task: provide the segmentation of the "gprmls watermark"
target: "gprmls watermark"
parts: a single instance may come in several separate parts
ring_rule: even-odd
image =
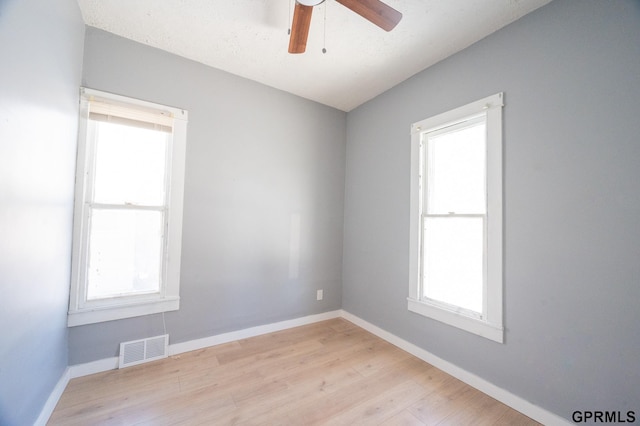
[[[572,420],[576,423],[618,423],[616,424],[625,423],[636,423],[636,415],[634,411],[620,412],[622,411],[596,411],[586,410],[584,411],[574,411],[572,414]]]

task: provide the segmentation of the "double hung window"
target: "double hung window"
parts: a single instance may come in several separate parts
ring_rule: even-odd
[[[81,96],[74,224],[74,241],[70,306],[68,322],[71,326],[179,309],[179,275],[181,246],[182,208],[187,115],[186,111],[83,88]]]
[[[501,118],[502,98],[501,93],[446,113],[415,123],[412,128],[411,240],[411,249],[409,310],[500,342],[503,340],[502,321],[502,123]]]

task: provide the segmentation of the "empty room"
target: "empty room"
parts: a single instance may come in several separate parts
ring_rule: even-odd
[[[55,0],[0,0],[0,425],[299,425],[634,424],[640,416],[640,0]]]

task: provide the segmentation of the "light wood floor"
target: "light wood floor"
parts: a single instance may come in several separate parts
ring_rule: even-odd
[[[70,381],[49,421],[48,425],[312,425],[316,424],[337,425],[369,424],[374,425],[533,425],[537,423],[514,410],[343,319],[336,319],[190,352],[151,363],[74,379]]]

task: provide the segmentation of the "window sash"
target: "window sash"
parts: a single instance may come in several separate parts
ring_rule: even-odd
[[[461,132],[482,125],[486,126],[487,115],[484,111],[470,116],[464,117],[436,128],[429,129],[421,134],[420,138],[421,160],[421,212],[419,278],[418,299],[435,305],[458,314],[480,319],[484,318],[487,306],[486,301],[487,279],[486,272],[487,224],[487,188],[486,181],[487,151],[486,130],[484,140],[476,142],[481,144],[485,155],[481,159],[484,172],[481,177],[482,197],[482,210],[470,211],[462,213],[452,211],[445,213],[431,213],[435,210],[431,205],[433,193],[436,188],[432,180],[434,176],[431,167],[436,165],[430,160],[431,144],[436,138]],[[425,238],[426,223],[429,218],[437,219],[478,218],[482,220],[482,237],[481,246],[476,248],[480,250],[482,254],[480,276],[472,279],[479,279],[482,302],[479,310],[468,309],[462,306],[429,296],[429,283],[427,279],[427,267],[425,263],[427,259],[427,242]]]
[[[97,148],[99,135],[96,121],[89,117],[87,120],[87,138],[86,142],[87,148],[87,156],[90,160],[86,167],[87,179],[85,186],[85,199],[91,204],[101,204],[95,201],[96,197],[95,192],[96,184]],[[163,192],[162,199],[162,203],[149,204],[145,204],[133,202],[113,203],[101,203],[105,205],[109,204],[114,205],[143,207],[143,206],[168,208],[169,202],[169,192],[171,188],[171,183],[172,155],[174,142],[173,133],[171,133],[166,136],[165,145],[164,178],[162,184]],[[158,130],[148,127],[149,130]],[[117,123],[121,124],[128,125],[123,123]]]
[[[89,220],[89,227],[90,231],[86,241],[87,247],[85,252],[87,257],[85,261],[87,266],[85,270],[87,274],[91,275],[91,266],[93,263],[92,254],[94,251],[91,246],[93,239],[96,235],[93,231],[97,231],[93,225],[96,219],[95,212],[121,212],[128,216],[140,212],[152,212],[159,213],[159,226],[155,229],[158,233],[157,238],[158,244],[155,248],[157,251],[152,260],[158,262],[153,275],[157,274],[157,280],[153,289],[108,294],[101,297],[90,297],[89,290],[91,284],[89,276],[85,276],[84,280],[86,293],[81,306],[87,306],[92,304],[99,304],[108,299],[118,298],[122,300],[129,297],[133,297],[143,295],[160,295],[164,292],[165,276],[163,267],[167,250],[166,227],[166,209],[162,208],[137,208],[129,206],[94,205],[88,208]]]
[[[480,185],[482,189],[479,195],[482,197],[481,208],[475,209],[463,209],[465,208],[455,209],[453,205],[446,209],[439,211],[442,215],[445,210],[447,214],[476,213],[486,214],[487,210],[487,180],[486,167],[487,163],[486,118],[486,114],[484,113],[471,117],[468,117],[458,122],[450,123],[446,126],[435,130],[431,130],[422,134],[421,139],[422,160],[421,167],[424,194],[422,194],[423,203],[421,204],[424,211],[430,214],[438,214],[438,209],[434,206],[437,193],[441,193],[440,185],[431,182],[436,172],[433,168],[434,164],[431,156],[432,152],[435,148],[433,145],[438,138],[447,135],[451,135],[465,130],[469,130],[483,124],[485,125],[485,136],[481,146],[484,156],[482,163],[482,173]]]
[[[434,218],[442,220],[465,218],[470,218],[481,219],[482,223],[482,239],[480,248],[482,253],[481,266],[481,288],[482,296],[481,309],[478,311],[473,310],[435,298],[429,296],[427,289],[427,283],[425,279],[426,270],[425,259],[426,261],[425,243],[424,238],[421,238],[420,251],[420,273],[419,278],[420,282],[419,287],[419,300],[441,306],[443,308],[457,313],[463,315],[479,319],[485,318],[487,308],[487,255],[486,251],[487,245],[487,214],[423,214],[421,220],[421,231],[426,229],[426,220],[430,218]],[[424,236],[424,230],[421,234]]]
[[[86,191],[87,225],[86,235],[83,239],[84,253],[83,263],[85,269],[81,275],[82,285],[81,293],[82,297],[79,301],[78,305],[80,309],[110,304],[121,303],[128,300],[145,299],[159,297],[165,294],[165,269],[162,265],[166,264],[167,242],[166,233],[168,216],[167,195],[170,191],[171,179],[169,171],[171,167],[171,155],[173,138],[168,136],[165,145],[165,156],[163,185],[165,197],[162,204],[152,205],[147,205],[128,203],[106,203],[94,202],[96,183],[97,148],[99,135],[96,125],[96,114],[91,112],[94,109],[111,114],[109,117],[122,118],[122,120],[108,120],[117,124],[152,130],[158,130],[157,126],[150,121],[155,120],[162,123],[172,132],[173,126],[173,118],[159,113],[154,113],[148,108],[139,112],[133,107],[121,105],[111,105],[91,98],[88,103],[89,111],[87,126],[88,126],[87,146],[90,160],[87,169],[88,177],[85,187]],[[90,278],[89,273],[91,248],[90,244],[93,234],[92,217],[94,210],[152,211],[160,211],[162,219],[160,233],[161,245],[158,255],[160,268],[157,286],[157,290],[150,292],[131,293],[114,296],[98,297],[91,298],[89,294]],[[139,126],[143,121],[148,122],[149,126]],[[115,116],[120,113],[121,117]]]

